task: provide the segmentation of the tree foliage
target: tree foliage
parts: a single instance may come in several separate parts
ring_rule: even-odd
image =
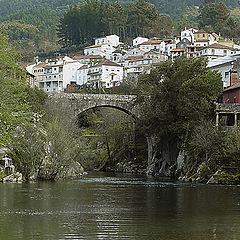
[[[156,134],[162,138],[166,137],[169,139],[183,139],[187,131],[191,130],[194,125],[199,118],[210,119],[213,117],[214,103],[221,92],[222,88],[221,77],[218,72],[213,72],[206,67],[207,62],[204,58],[192,59],[180,58],[173,62],[165,62],[161,64],[155,69],[151,70],[151,74],[144,74],[140,77],[138,85],[138,101],[143,105],[141,113],[141,118],[142,124],[145,128],[147,134]]]
[[[231,37],[236,37],[240,34],[239,33],[237,29],[238,27],[236,22],[230,15],[230,13],[226,5],[222,2],[217,2],[213,0],[214,1],[206,1],[200,6],[200,10],[199,21],[200,27],[204,28],[209,31],[213,32],[221,32],[224,36]]]
[[[78,6],[75,6],[66,11],[60,21],[58,28],[58,35],[60,39],[59,41],[65,46],[72,45],[76,45],[90,43],[93,38],[108,34],[118,34],[124,41],[127,37],[148,36],[148,32],[152,25],[153,21],[155,21],[160,17],[155,6],[143,0],[138,0],[130,3],[127,7],[123,7],[117,2],[110,3],[97,0],[90,0]]]
[[[42,91],[35,89],[30,89],[27,85],[25,81],[25,74],[18,64],[19,60],[19,56],[13,47],[9,44],[8,40],[4,35],[0,35],[0,99],[0,129],[1,133],[0,138],[0,143],[5,143],[9,141],[13,132],[18,125],[25,121],[31,121],[31,115],[34,111],[39,112],[44,104],[46,98],[44,93]],[[34,103],[36,99],[37,104]]]

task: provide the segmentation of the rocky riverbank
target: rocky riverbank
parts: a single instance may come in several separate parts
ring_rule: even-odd
[[[4,147],[0,148],[0,181],[3,182],[22,182],[22,175],[20,172],[16,171],[16,169],[13,163],[13,161],[7,154],[8,149]]]
[[[5,147],[1,147],[0,150],[0,182],[20,182],[25,181],[22,174],[16,170],[13,159],[10,158],[8,154],[9,149]],[[76,162],[72,162],[68,167],[65,172],[63,172],[57,176],[56,180],[63,179],[73,179],[81,177],[86,174],[87,174],[84,170],[80,163]],[[33,174],[30,178],[30,180],[35,180],[39,179],[39,177],[37,173]],[[43,175],[43,179],[45,180],[44,177]]]
[[[240,174],[238,170],[239,169],[222,167],[221,169],[217,169],[214,173],[207,165],[204,161],[198,168],[194,168],[185,173],[181,172],[177,173],[181,175],[178,178],[179,181],[188,182],[198,183],[211,184],[233,185],[239,185],[240,183]]]

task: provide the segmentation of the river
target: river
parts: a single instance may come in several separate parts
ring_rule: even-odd
[[[104,173],[92,173],[79,180],[52,182],[18,183],[8,183],[0,184],[0,240],[12,240],[19,239],[24,240],[87,239],[91,240],[100,239],[174,240],[189,240],[210,239],[229,240],[233,239],[240,240],[240,186],[213,186],[194,184],[172,183],[162,182],[143,176],[139,176]]]

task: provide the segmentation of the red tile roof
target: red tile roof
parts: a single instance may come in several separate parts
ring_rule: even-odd
[[[181,48],[177,49],[174,49],[170,51],[173,52],[185,51],[185,49]]]
[[[151,40],[144,42],[139,45],[152,45],[159,44],[163,41],[161,40]]]
[[[104,60],[106,61],[103,61],[91,67],[99,66],[108,65],[106,66],[111,66],[122,67],[120,65],[109,60]]]
[[[85,49],[89,48],[93,48],[98,47],[105,45],[106,44],[99,44],[97,45],[93,45],[85,47]]]
[[[217,43],[215,43],[210,45],[209,44],[208,48],[214,48],[227,49],[233,49],[233,48]]]
[[[73,59],[90,59],[103,58],[102,56],[98,55],[80,55],[78,56],[74,56]]]
[[[224,92],[232,90],[238,88],[240,88],[240,82],[237,83],[225,89],[224,88]]]
[[[143,59],[143,56],[130,56],[125,59],[126,60],[136,60]]]

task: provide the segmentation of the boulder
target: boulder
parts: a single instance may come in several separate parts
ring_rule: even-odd
[[[22,174],[18,172],[17,172],[13,174],[11,174],[7,176],[2,179],[3,182],[22,182]]]
[[[66,177],[69,178],[74,178],[82,176],[84,174],[84,170],[81,164],[77,162],[73,162],[75,163],[72,163],[70,167],[68,169],[66,173]]]

